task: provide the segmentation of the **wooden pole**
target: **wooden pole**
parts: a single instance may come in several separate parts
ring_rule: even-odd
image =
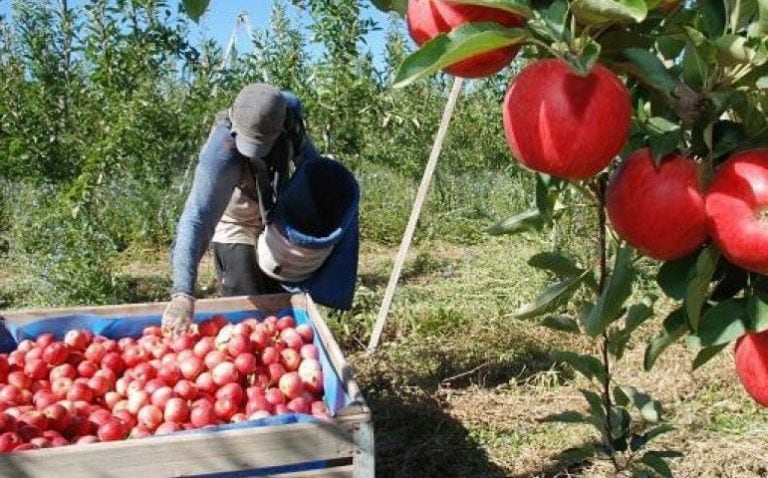
[[[388,283],[367,350],[371,354],[377,347],[386,322],[387,317],[399,278],[411,244],[415,230],[437,163],[452,115],[463,85],[463,78],[456,77],[447,103],[444,110],[430,155],[420,184],[406,229]]]

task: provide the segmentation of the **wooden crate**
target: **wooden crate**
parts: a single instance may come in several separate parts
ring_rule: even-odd
[[[134,440],[36,450],[10,454],[0,454],[0,476],[25,477],[99,477],[208,477],[212,478],[273,476],[283,478],[324,477],[374,477],[374,446],[371,414],[338,345],[311,299],[303,294],[278,294],[276,295],[199,300],[196,305],[196,312],[211,313],[253,309],[271,313],[290,306],[306,310],[327,353],[329,361],[352,402],[330,421],[322,423],[301,423],[152,437]],[[162,313],[166,303],[143,304],[9,312],[2,313],[2,319],[19,324],[47,317],[78,313],[112,317],[130,317]]]

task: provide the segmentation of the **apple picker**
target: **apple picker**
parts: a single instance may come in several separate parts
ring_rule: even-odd
[[[340,309],[349,309],[355,290],[359,242],[358,218],[359,186],[351,172],[338,162],[319,155],[305,130],[301,102],[293,95],[266,84],[249,84],[240,91],[230,109],[219,113],[200,155],[192,186],[177,227],[172,253],[172,296],[161,320],[165,333],[176,334],[189,328],[194,312],[197,271],[201,259],[210,244],[222,296],[254,295],[287,291],[309,293],[318,303]]]

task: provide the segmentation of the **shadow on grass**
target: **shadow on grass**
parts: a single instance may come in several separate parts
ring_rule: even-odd
[[[473,349],[440,348],[435,344],[425,344],[419,347],[394,347],[386,349],[357,365],[359,382],[362,386],[373,415],[376,435],[377,477],[509,477],[515,470],[507,470],[492,462],[482,442],[463,423],[447,413],[448,404],[440,398],[446,396],[439,390],[477,386],[493,388],[506,383],[533,380],[543,372],[556,376],[560,382],[573,376],[560,370],[549,350],[533,343],[518,344],[518,351],[507,358],[472,355]],[[581,466],[564,453],[562,457],[553,457],[538,474],[517,476],[564,476]]]
[[[514,473],[507,475],[510,478],[569,478],[577,476],[582,476],[582,472],[592,464],[589,460],[574,457],[574,455],[568,452],[561,452],[551,457],[550,462],[538,470],[530,471],[530,470],[523,474],[518,474]],[[593,442],[583,443],[582,446],[597,445]]]
[[[505,470],[492,463],[482,445],[472,438],[469,431],[457,420],[446,413],[438,400],[424,395],[393,394],[394,390],[381,390],[370,394],[367,400],[374,418],[377,476],[394,478],[461,477],[507,477]]]

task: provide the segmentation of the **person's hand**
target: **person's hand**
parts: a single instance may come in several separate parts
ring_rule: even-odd
[[[174,336],[188,331],[192,323],[192,319],[194,314],[195,298],[190,295],[182,293],[175,293],[172,297],[163,314],[162,319],[162,330],[165,335]]]

